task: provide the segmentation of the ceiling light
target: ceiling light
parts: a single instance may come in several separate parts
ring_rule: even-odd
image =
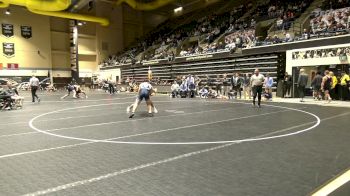
[[[10,15],[11,13],[9,9],[8,8],[5,12],[6,15]]]
[[[80,21],[78,21],[77,24],[78,26],[82,26],[84,24]]]
[[[183,7],[177,7],[179,8],[175,8],[174,11],[176,13],[181,12],[183,9]]]

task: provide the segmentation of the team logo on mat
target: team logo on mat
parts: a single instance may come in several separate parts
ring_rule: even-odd
[[[7,57],[13,57],[15,54],[14,43],[3,43],[3,54]]]
[[[21,36],[27,39],[28,39],[32,37],[32,30],[31,26],[21,26]]]
[[[2,23],[2,34],[5,36],[9,38],[10,37],[14,36],[14,34],[13,25],[11,24],[6,24]]]

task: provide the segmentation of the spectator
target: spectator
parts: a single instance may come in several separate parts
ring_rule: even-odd
[[[290,34],[289,32],[285,32],[284,35],[285,33],[285,37],[284,42],[292,42],[293,40],[293,39]]]
[[[342,71],[341,76],[342,76],[340,80],[341,90],[340,94],[343,101],[350,100],[350,95],[349,91],[350,85],[350,78],[348,74],[344,71]]]
[[[313,89],[313,94],[314,100],[321,100],[322,97],[321,90],[322,79],[321,72],[318,71],[316,74],[316,75],[312,81],[311,86]]]
[[[304,69],[300,69],[300,72],[299,77],[297,83],[298,90],[299,94],[300,102],[304,102],[305,92],[305,88],[307,85],[308,79],[308,75],[306,74]]]
[[[302,39],[306,40],[310,38],[310,32],[306,29],[303,30]]]
[[[246,73],[243,78],[243,91],[244,99],[246,99],[248,95],[249,99],[251,99],[251,91],[250,82],[250,78],[248,73]]]
[[[242,83],[242,79],[239,75],[239,73],[235,73],[235,75],[234,73],[231,79],[231,82],[232,88],[235,92],[235,98],[237,99],[238,94],[240,99],[241,99],[241,91]]]
[[[265,91],[269,93],[272,93],[273,79],[269,74],[267,74],[264,82],[265,87]]]
[[[208,98],[208,91],[205,87],[201,87],[203,88],[198,92],[200,96],[200,98]]]
[[[187,85],[185,81],[184,80],[180,86],[180,94],[181,98],[186,98],[187,97],[187,93],[188,91]]]
[[[176,81],[175,80],[171,87],[172,95],[173,98],[178,97],[180,91],[180,87]]]

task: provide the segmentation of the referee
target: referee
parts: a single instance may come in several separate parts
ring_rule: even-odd
[[[255,106],[255,100],[257,95],[258,97],[258,105],[259,109],[261,107],[260,102],[261,104],[261,97],[262,93],[263,83],[265,79],[263,75],[259,73],[259,69],[255,69],[254,73],[251,77],[250,82],[251,88],[252,86],[253,98],[253,106]]]
[[[39,86],[39,80],[40,79],[36,78],[33,74],[32,77],[29,82],[29,86],[31,87],[32,101],[33,102],[35,102],[35,98],[37,98],[38,102],[40,102],[40,98],[37,96],[36,91],[38,90]]]

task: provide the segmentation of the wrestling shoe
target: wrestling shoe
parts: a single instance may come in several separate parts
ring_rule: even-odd
[[[130,117],[129,115],[129,118],[133,118],[135,114],[134,113],[131,113]]]
[[[158,111],[155,106],[153,110],[154,113],[158,113]]]

